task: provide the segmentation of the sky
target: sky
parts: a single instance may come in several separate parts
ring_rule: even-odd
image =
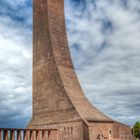
[[[68,40],[74,66],[79,80],[85,94],[93,105],[94,105],[109,116],[118,121],[132,126],[135,121],[140,121],[140,45],[140,0],[65,0],[65,12],[67,31]],[[31,0],[0,0],[0,127],[15,127],[22,128],[26,126],[31,118],[32,112],[32,4]]]

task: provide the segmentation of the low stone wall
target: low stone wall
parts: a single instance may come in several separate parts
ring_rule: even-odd
[[[58,130],[54,129],[49,130],[47,129],[10,129],[12,128],[8,129],[4,129],[0,128],[0,140],[59,140]]]

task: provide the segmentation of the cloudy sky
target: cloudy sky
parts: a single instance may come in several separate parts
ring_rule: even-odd
[[[86,95],[91,102],[102,111],[114,119],[130,125],[132,125],[135,121],[140,120],[140,44],[140,0],[69,0],[65,0],[65,12],[69,44],[75,69],[82,87]],[[32,108],[31,105],[32,81],[31,79],[32,71],[32,5],[31,0],[0,0],[0,127],[25,127],[31,117]]]

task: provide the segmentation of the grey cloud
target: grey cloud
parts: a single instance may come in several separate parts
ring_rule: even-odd
[[[138,0],[126,0],[125,2],[120,0],[106,1],[100,0],[87,0],[75,1],[75,3],[71,0],[65,2],[65,10],[69,43],[75,68],[79,79],[85,93],[89,100],[101,110],[119,121],[132,125],[136,120],[140,120],[140,107],[139,103],[140,97],[140,62],[139,64],[140,56],[140,43],[139,39],[140,29],[140,15],[139,17],[140,6]],[[0,18],[0,74],[0,98],[0,104],[1,102],[0,111],[2,112],[0,115],[0,127],[25,127],[31,116],[31,93],[32,91],[31,86],[31,67],[32,55],[31,57],[32,49],[31,50],[32,42],[32,31],[31,26],[32,22],[31,17],[31,4],[24,0],[15,0],[13,1],[5,0],[5,8],[2,8]],[[8,6],[13,7],[8,10]]]
[[[67,27],[68,29],[68,34],[69,44],[71,49],[73,61],[80,81],[83,88],[86,94],[90,101],[94,104],[101,110],[116,119],[123,122],[131,125],[138,119],[140,119],[140,112],[138,111],[140,108],[139,104],[140,96],[140,55],[140,43],[139,39],[140,33],[140,18],[139,14],[140,6],[139,2],[136,0],[133,1],[129,0],[123,1],[119,0],[109,1],[110,0],[102,1],[103,0],[94,1],[96,6],[96,7],[92,5],[92,0],[89,1],[84,1],[89,4],[87,4],[84,12],[79,9],[75,12],[74,8],[69,6],[66,10],[66,16],[69,22]],[[75,44],[78,42],[79,45],[78,50]],[[89,17],[86,15],[90,15]]]
[[[32,59],[31,51],[32,53],[31,44],[31,30],[26,28],[21,25],[23,24],[16,22],[18,21],[14,21],[9,17],[2,16],[3,18],[1,19],[0,26],[0,32],[1,30],[0,39],[0,72],[1,70],[0,79],[1,79],[0,84],[0,104],[1,102],[0,111],[1,112],[0,119],[0,127],[24,127],[31,116],[31,98],[32,100],[31,93],[31,57]],[[20,123],[20,122],[24,122],[25,123]]]

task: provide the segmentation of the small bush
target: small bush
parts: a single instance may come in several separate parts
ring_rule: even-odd
[[[135,137],[135,138],[139,138],[140,140],[140,122],[136,122],[134,126],[133,127],[133,133]]]

